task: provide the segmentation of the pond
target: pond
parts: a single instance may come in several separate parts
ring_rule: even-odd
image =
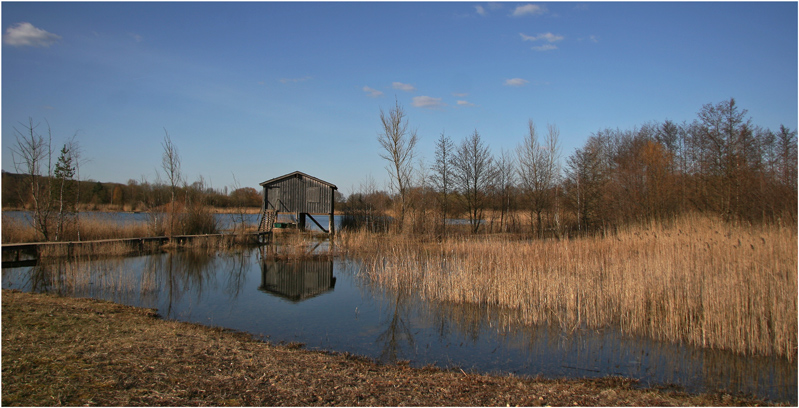
[[[392,293],[371,285],[363,276],[358,260],[320,256],[283,260],[276,259],[263,248],[246,248],[233,253],[176,252],[124,258],[52,263],[33,267],[2,269],[2,288],[38,292],[52,292],[67,296],[99,298],[134,306],[155,308],[163,318],[231,328],[274,343],[303,343],[307,349],[322,349],[364,355],[383,362],[409,361],[412,366],[433,365],[458,368],[468,371],[551,377],[597,377],[616,375],[638,379],[642,386],[675,385],[691,392],[709,391],[742,392],[796,405],[797,401],[797,364],[779,358],[746,357],[718,350],[710,350],[622,335],[616,329],[562,331],[558,326],[528,326],[516,324],[513,311],[456,304],[423,302],[411,293]]]
[[[142,223],[146,223],[150,222],[151,213],[143,212],[80,212],[80,219],[113,223],[120,225]],[[241,222],[242,216],[245,223],[252,225],[258,225],[260,218],[260,214],[244,214],[223,213],[219,214],[213,214],[218,226],[221,231],[229,231],[237,224]],[[2,214],[11,218],[29,221],[31,217],[31,212],[27,211],[3,211]],[[278,217],[277,221],[286,222],[297,222],[296,218],[293,214],[281,213]],[[329,220],[329,216],[325,215],[316,215],[312,216],[324,227],[327,228]],[[314,223],[309,220],[306,225],[306,229],[313,231],[321,231]],[[334,215],[335,227],[340,229],[341,225],[341,215]],[[152,213],[158,216],[160,213]]]

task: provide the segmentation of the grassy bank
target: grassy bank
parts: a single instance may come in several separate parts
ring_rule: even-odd
[[[517,237],[496,235],[451,237],[442,241],[423,242],[407,237],[361,233],[341,233],[339,248],[354,256],[366,256],[365,273],[378,284],[396,290],[413,290],[430,300],[504,306],[518,310],[526,324],[555,323],[569,330],[585,325],[589,327],[618,326],[625,332],[665,340],[730,350],[744,354],[773,355],[795,360],[797,344],[797,230],[786,226],[734,226],[713,218],[694,216],[683,218],[668,225],[659,224],[625,229],[609,237],[589,237],[570,240],[524,240]]]
[[[339,405],[350,406],[388,406],[411,405],[438,406],[575,405],[634,406],[761,405],[763,401],[721,394],[690,395],[676,391],[636,389],[633,381],[614,378],[591,380],[550,380],[468,374],[459,370],[416,369],[403,365],[380,365],[366,359],[348,355],[301,350],[296,345],[280,346],[254,341],[248,336],[218,329],[158,319],[152,310],[132,308],[107,302],[23,293],[3,290],[2,298],[2,404],[6,406],[81,405],[125,406],[268,405],[299,406]]]

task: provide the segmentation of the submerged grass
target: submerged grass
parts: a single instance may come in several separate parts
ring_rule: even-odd
[[[338,245],[351,255],[364,254],[367,276],[377,284],[397,290],[413,290],[428,300],[503,306],[516,309],[527,324],[557,324],[567,331],[583,326],[595,328],[612,325],[627,333],[675,342],[686,342],[698,346],[730,350],[741,354],[774,355],[794,361],[797,350],[797,230],[784,226],[735,226],[705,216],[691,216],[671,223],[624,229],[609,237],[589,237],[570,240],[524,240],[511,236],[452,237],[438,242],[424,242],[406,237],[360,233],[342,234]]]
[[[561,380],[471,374],[460,370],[441,370],[431,367],[417,369],[404,365],[383,365],[353,355],[311,351],[259,342],[246,335],[192,324],[160,320],[153,310],[134,308],[97,300],[69,298],[2,290],[2,406],[96,405],[107,406],[395,406],[540,406],[544,405],[593,406],[673,406],[765,405],[768,401],[725,394],[691,395],[674,390],[640,389],[633,380],[616,378]]]

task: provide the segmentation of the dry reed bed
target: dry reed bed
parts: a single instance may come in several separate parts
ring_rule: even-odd
[[[82,216],[78,227],[74,222],[68,222],[60,241],[77,241],[79,236],[82,241],[118,238],[134,238],[152,236],[149,225],[145,222],[134,222],[118,223],[89,216]],[[2,219],[2,243],[18,243],[39,242],[43,240],[42,235],[37,232],[29,222],[4,215]]]
[[[341,237],[340,245],[350,253],[365,252],[365,274],[377,284],[396,290],[414,290],[425,299],[516,308],[527,324],[558,324],[567,331],[583,326],[594,328],[612,325],[627,333],[749,354],[772,355],[795,360],[797,345],[797,234],[795,228],[775,226],[738,227],[705,217],[687,217],[669,226],[659,225],[624,230],[611,237],[582,238],[573,240],[521,241],[506,237],[450,238],[441,243],[420,243],[403,237],[354,234]]]

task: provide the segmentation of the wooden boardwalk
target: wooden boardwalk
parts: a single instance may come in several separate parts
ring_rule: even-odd
[[[42,250],[49,249],[54,251],[61,250],[68,256],[79,250],[87,250],[91,253],[95,248],[115,244],[123,244],[142,251],[150,244],[161,246],[170,242],[170,237],[166,236],[156,237],[126,238],[83,241],[43,242],[6,244],[2,244],[2,267],[28,266],[36,263]],[[202,235],[176,235],[171,238],[172,242],[181,245],[197,239],[210,238],[234,237],[237,235],[225,234],[206,234]],[[243,235],[252,239],[252,243],[267,243],[269,233],[261,232],[251,232]]]

